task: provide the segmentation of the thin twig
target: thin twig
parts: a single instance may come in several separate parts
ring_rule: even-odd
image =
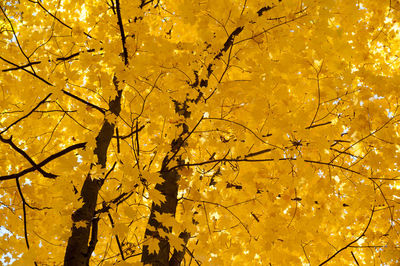
[[[43,78],[39,76],[35,73],[30,71],[25,68],[20,68],[20,66],[8,60],[3,57],[0,56],[0,59],[18,68],[19,69],[24,71],[30,74],[34,77],[38,79],[48,85],[54,87],[54,85],[47,81]]]
[[[5,72],[17,70],[31,66],[36,64],[40,64],[42,62],[40,61],[34,61],[36,62],[31,62],[27,64],[20,66],[12,68],[4,69],[3,68],[2,72]]]
[[[120,253],[122,260],[125,260],[124,254],[122,248],[122,246],[120,242],[119,238],[117,234],[115,234],[116,239],[117,243]],[[112,227],[113,229],[114,227],[114,222],[112,218],[110,213],[108,211],[108,216],[110,220]]]
[[[26,211],[26,209],[25,204],[26,206],[26,204],[24,196],[23,196],[19,181],[19,178],[15,178],[16,181],[18,192],[21,198],[23,205],[23,220],[24,230],[25,242],[28,249],[30,248],[29,243],[27,231]]]
[[[357,266],[359,266],[359,264],[352,250],[351,253],[351,254],[353,258],[356,263]]]
[[[337,251],[331,256],[320,264],[318,265],[320,266],[325,264],[328,262],[341,252],[349,247],[353,244],[355,243],[363,237],[368,229],[371,223],[375,209],[375,205],[374,205],[368,222],[366,226],[361,235],[356,238],[356,239],[352,241],[348,244]]]
[[[48,14],[56,20],[61,24],[71,30],[72,30],[72,26],[71,28],[70,26],[66,24],[50,12],[39,2],[41,1],[37,1],[27,0],[35,4],[37,4]],[[85,35],[93,39],[95,39],[92,36],[85,32],[84,33]]]
[[[214,205],[218,207],[221,207],[226,210],[234,217],[235,217],[242,226],[251,237],[251,234],[249,230],[246,225],[242,222],[240,218],[229,209],[229,207],[227,207],[218,203],[213,202],[209,201],[201,200],[196,200],[184,197],[181,198],[184,200],[186,200],[194,202],[200,202],[204,204],[205,203],[212,205]]]
[[[146,126],[144,125],[141,126],[137,129],[133,131],[127,135],[123,136],[113,136],[113,138],[120,138],[118,139],[123,140],[129,138],[134,134],[135,134],[140,131]]]
[[[13,126],[15,125],[30,115],[37,109],[39,108],[39,106],[46,102],[48,98],[53,94],[51,93],[49,93],[46,97],[35,106],[29,113],[18,119],[12,123],[10,125],[0,132],[0,135],[7,131],[8,130]]]
[[[164,165],[164,168],[168,166],[169,162],[171,162],[177,154],[182,146],[186,143],[186,141],[192,134],[199,125],[204,118],[204,115],[202,115],[202,116],[198,122],[182,141],[178,147],[177,147],[175,152],[174,153],[167,161]]]

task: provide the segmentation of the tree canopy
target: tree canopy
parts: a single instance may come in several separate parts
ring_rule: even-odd
[[[0,8],[0,259],[3,264],[28,265],[335,265],[356,265],[397,264],[400,257],[400,230],[399,115],[400,77],[398,69],[400,1],[394,0],[278,0],[274,1],[220,0],[216,1],[176,0],[73,0],[1,0]]]

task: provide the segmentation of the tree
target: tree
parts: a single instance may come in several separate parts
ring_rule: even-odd
[[[0,246],[2,263],[14,262],[23,265],[201,265],[253,265],[396,264],[400,256],[399,219],[399,170],[398,165],[400,76],[398,71],[400,1],[359,0],[199,1],[189,0],[167,1],[141,0],[73,1],[1,0],[0,95],[0,213],[1,217]]]

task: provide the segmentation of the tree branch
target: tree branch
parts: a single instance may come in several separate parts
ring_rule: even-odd
[[[3,138],[0,134],[0,141],[4,143],[9,144],[14,150],[20,154],[38,171],[45,177],[50,178],[55,178],[56,176],[56,175],[49,173],[40,168],[26,152],[14,144],[11,137],[8,139]]]
[[[62,156],[76,149],[83,148],[85,147],[86,143],[85,141],[85,143],[81,143],[73,145],[67,148],[48,157],[44,160],[36,165],[38,166],[36,167],[31,167],[24,170],[18,173],[9,175],[1,176],[0,177],[0,181],[14,179],[14,178],[18,178],[26,174],[34,171],[37,170],[37,167],[41,167],[45,165],[53,160]]]
[[[72,30],[72,26],[71,28],[70,26],[66,24],[50,12],[42,5],[40,1],[35,1],[29,0],[27,1],[31,2],[35,4],[38,4],[44,11],[56,20],[61,24],[71,30]],[[92,36],[85,32],[84,33],[85,35],[93,39],[95,39]]]
[[[37,75],[37,74],[30,71],[25,68],[22,68],[18,65],[0,56],[0,60],[1,59],[9,64],[10,64],[30,74],[34,77],[40,80],[46,84],[50,86],[54,87],[54,85],[47,81],[43,78]]]
[[[128,65],[128,52],[126,46],[126,38],[123,26],[122,17],[121,15],[120,4],[119,0],[116,0],[116,11],[118,19],[118,23],[120,31],[121,39],[122,43],[123,53],[124,64],[127,65]]]
[[[91,239],[89,243],[87,258],[88,256],[88,260],[90,260],[91,255],[93,252],[98,241],[98,223],[100,218],[98,217],[96,217],[92,219]]]
[[[132,135],[137,133],[141,131],[145,126],[146,125],[143,125],[141,126],[137,129],[131,132],[127,135],[123,136],[113,136],[113,138],[119,138],[121,140],[127,139],[128,138],[132,136]]]
[[[18,177],[17,179],[16,177],[16,183],[19,195],[20,195],[23,205],[23,216],[24,232],[25,242],[28,249],[30,248],[29,243],[27,231],[26,211],[26,209],[25,204],[26,206],[26,204],[24,196],[23,196],[19,181]]]
[[[62,92],[67,95],[87,105],[99,111],[103,114],[105,114],[105,110],[102,108],[87,101],[82,99],[79,97],[63,89],[62,88]]]
[[[187,135],[179,144],[178,147],[176,147],[174,154],[167,160],[165,164],[163,164],[163,168],[165,169],[168,165],[170,161],[174,159],[177,154],[182,146],[186,143],[186,141],[192,134],[199,125],[204,118],[204,115],[202,115],[202,116],[198,122],[193,128]]]
[[[11,71],[22,69],[33,65],[40,64],[41,62],[42,61],[38,61],[34,62],[31,62],[27,64],[13,68],[5,69],[2,70],[2,72],[6,72]]]
[[[78,52],[77,52],[65,57],[60,57],[56,58],[56,61],[66,61],[71,59],[75,57],[81,55],[79,54],[85,51],[80,51]],[[94,49],[90,49],[86,50],[86,52],[93,52],[96,50]]]
[[[227,40],[224,44],[224,46],[220,51],[215,57],[214,59],[216,60],[220,59],[220,58],[223,54],[224,53],[234,44],[234,40],[236,36],[237,36],[241,33],[244,28],[242,25],[241,27],[237,27],[229,36]]]
[[[123,252],[121,243],[117,234],[115,234],[116,241],[118,246],[118,250],[119,249],[122,260],[125,260],[124,254]],[[108,211],[108,215],[112,228],[114,228],[114,222],[110,213]]]
[[[44,103],[46,102],[48,98],[53,94],[51,93],[49,93],[46,97],[35,106],[29,113],[18,119],[12,123],[10,125],[0,132],[0,135],[7,131],[8,130],[13,126],[15,125],[30,115]]]
[[[375,205],[374,205],[368,222],[366,226],[361,235],[356,238],[356,239],[352,241],[348,244],[337,251],[331,256],[320,264],[318,265],[320,266],[325,264],[328,262],[341,252],[349,247],[353,244],[355,243],[364,236],[370,225],[372,220],[375,209]]]

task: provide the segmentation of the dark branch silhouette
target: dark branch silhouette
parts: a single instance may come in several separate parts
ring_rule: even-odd
[[[359,240],[364,236],[370,225],[373,217],[373,215],[375,211],[375,205],[374,205],[372,210],[371,213],[369,220],[365,228],[361,234],[354,240],[349,243],[345,246],[338,250],[331,256],[327,259],[321,263],[320,262],[319,266],[323,265],[327,263],[331,260],[337,255],[344,250],[348,248]]]
[[[21,149],[12,141],[12,137],[8,138],[10,139],[3,138],[0,134],[0,141],[9,145],[17,152],[23,156],[33,167],[45,177],[50,178],[55,178],[56,176],[56,175],[49,173],[39,167],[34,161],[25,151]]]
[[[81,98],[63,89],[62,92],[67,95],[87,105],[92,108],[96,109],[97,110],[103,114],[105,114],[105,110],[104,109],[85,100],[84,100]]]
[[[32,109],[32,110],[22,117],[18,119],[12,123],[3,130],[0,132],[0,136],[2,134],[21,121],[29,116],[34,112],[43,104],[47,101],[47,99],[53,94],[51,93],[50,93]]]
[[[19,172],[19,173],[1,176],[0,177],[0,181],[13,179],[16,178],[21,177],[28,173],[32,172],[54,160],[76,149],[84,148],[86,145],[86,141],[85,143],[81,143],[73,145],[58,152],[48,157],[39,163],[38,162],[37,167],[31,167]]]

